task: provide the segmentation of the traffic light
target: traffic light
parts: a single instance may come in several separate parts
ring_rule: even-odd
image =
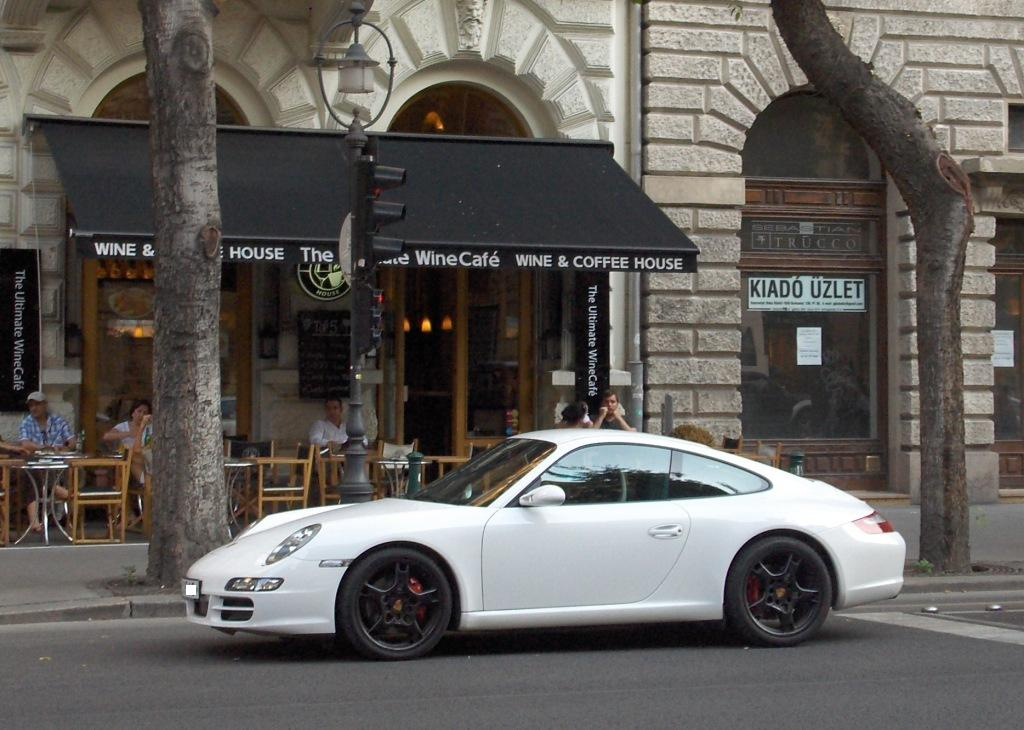
[[[403,252],[405,240],[377,235],[381,227],[404,220],[405,214],[405,204],[380,200],[381,192],[402,186],[406,180],[406,169],[381,165],[377,165],[372,157],[365,156],[360,158],[360,183],[365,191],[364,206],[362,220],[355,220],[353,224],[360,225],[365,247],[363,251],[367,267],[372,267],[377,261],[390,259]]]
[[[359,319],[357,326],[354,328],[359,354],[366,354],[380,347],[384,334],[384,295],[383,290],[375,288],[365,282],[358,282],[354,289],[355,297],[353,315]]]

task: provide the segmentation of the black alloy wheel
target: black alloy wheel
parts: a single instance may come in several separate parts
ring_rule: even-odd
[[[433,559],[415,549],[398,547],[385,549],[371,554],[354,565],[343,581],[336,606],[336,626],[351,646],[365,657],[384,660],[410,659],[427,653],[439,642],[447,628],[452,610],[452,592],[446,576]]]
[[[796,645],[813,636],[824,622],[830,610],[833,589],[830,575],[824,562],[815,550],[800,540],[786,537],[769,537],[755,542],[745,548],[735,560],[727,578],[725,596],[725,613],[728,624],[745,640],[757,645],[782,647]]]

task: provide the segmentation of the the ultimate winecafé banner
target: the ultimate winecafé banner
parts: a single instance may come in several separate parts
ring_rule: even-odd
[[[24,411],[27,394],[40,388],[40,344],[41,336],[39,256],[37,251],[21,249],[0,249],[0,350],[2,365],[0,372],[0,411]]]

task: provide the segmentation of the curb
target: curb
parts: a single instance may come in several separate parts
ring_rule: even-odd
[[[912,576],[905,577],[901,595],[924,593],[965,593],[983,591],[995,591],[999,590],[1012,591],[1024,590],[1024,574],[1015,574],[1011,575],[957,575],[928,577]]]
[[[184,617],[183,599],[175,595],[141,595],[123,597],[91,599],[52,604],[28,606],[4,609],[0,609],[0,625],[12,625],[69,621],[86,621],[137,618],[173,618]]]

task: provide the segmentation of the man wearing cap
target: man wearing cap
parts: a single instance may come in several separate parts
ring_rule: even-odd
[[[68,422],[59,415],[49,413],[45,394],[40,391],[33,391],[27,398],[29,413],[23,420],[20,427],[20,446],[29,453],[45,448],[54,449],[76,448],[77,440]],[[26,508],[29,517],[31,531],[42,532],[43,526],[40,520],[36,501],[32,500]],[[68,492],[64,487],[57,485],[54,489],[54,497],[63,500],[68,499]]]
[[[33,391],[27,398],[29,413],[23,420],[20,427],[20,441],[22,447],[32,452],[42,449],[74,449],[77,445],[77,439],[68,422],[59,415],[49,413],[45,394],[40,391]]]

